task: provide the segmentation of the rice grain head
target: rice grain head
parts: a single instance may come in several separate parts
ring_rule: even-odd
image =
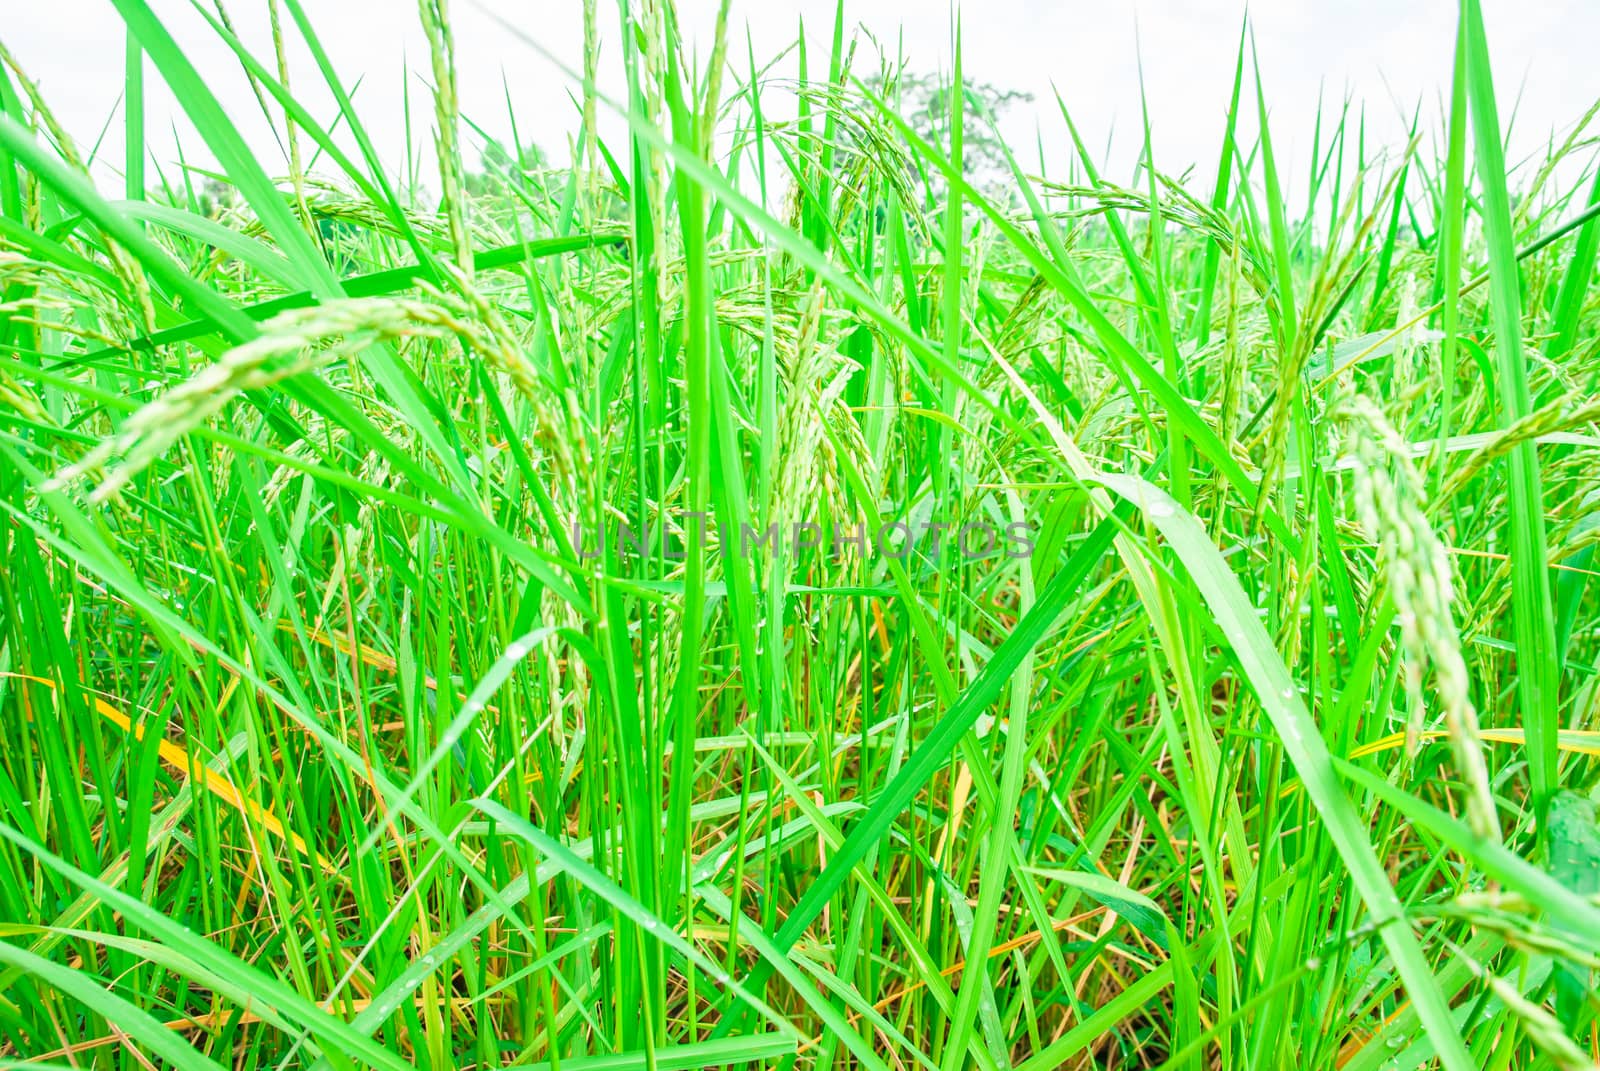
[[[1480,739],[1477,713],[1471,698],[1469,678],[1451,608],[1453,585],[1448,553],[1426,518],[1422,480],[1411,461],[1409,447],[1376,405],[1367,397],[1355,394],[1340,405],[1348,425],[1348,447],[1353,460],[1353,491],[1358,518],[1377,543],[1379,563],[1387,578],[1399,621],[1411,715],[1407,729],[1407,755],[1416,754],[1423,715],[1422,684],[1426,666],[1434,668],[1434,691],[1443,712],[1457,771],[1466,785],[1468,822],[1478,835],[1498,839],[1499,827]]]
[[[114,433],[77,462],[61,470],[46,487],[57,490],[104,466],[113,465],[91,492],[90,499],[97,502],[111,498],[185,434],[199,426],[243,392],[257,390],[354,355],[371,345],[404,337],[459,337],[464,343],[485,342],[489,335],[455,309],[410,299],[370,298],[327,301],[314,307],[283,312],[264,323],[262,336],[228,350],[216,361],[132,413]],[[500,361],[506,359],[502,346],[490,341],[482,347]]]

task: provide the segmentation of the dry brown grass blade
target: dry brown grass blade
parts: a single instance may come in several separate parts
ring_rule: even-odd
[[[162,738],[157,745],[159,757],[168,765],[189,779],[198,776],[202,787],[243,815],[253,823],[289,845],[305,858],[314,860],[330,875],[340,875],[339,869],[327,858],[313,851],[299,835],[286,830],[278,819],[259,804],[242,793],[224,776],[193,757],[188,750],[169,740]],[[145,739],[143,725],[136,726],[126,714],[97,696],[92,696],[95,711],[137,741]],[[0,671],[0,676],[32,682],[56,691],[56,682],[30,674]],[[225,695],[231,695],[239,681],[235,677],[227,687]]]

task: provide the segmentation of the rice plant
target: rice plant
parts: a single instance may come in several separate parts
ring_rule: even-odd
[[[128,35],[121,190],[91,177],[91,132],[65,130],[17,57],[0,55],[0,1063],[103,1068],[836,1068],[1027,1071],[1061,1068],[1585,1068],[1600,1059],[1600,831],[1596,819],[1600,718],[1600,314],[1594,294],[1600,198],[1592,107],[1535,159],[1509,159],[1479,0],[1462,0],[1438,134],[1377,150],[1348,109],[1316,115],[1309,159],[1276,155],[1269,99],[1242,36],[1214,169],[1169,173],[1147,122],[1137,169],[1110,175],[1065,102],[1049,135],[1074,147],[1070,169],[1050,175],[995,134],[992,91],[963,79],[960,48],[910,64],[838,11],[827,48],[755,55],[724,2],[709,49],[688,44],[670,0],[583,5],[585,62],[567,73],[578,126],[566,165],[490,139],[459,104],[450,3],[420,0],[433,144],[390,168],[301,0],[269,0],[271,50],[243,45],[222,5],[198,5],[276,123],[282,157],[259,157],[147,0],[113,0]],[[142,100],[148,78],[170,86],[221,172],[153,158]],[[317,114],[288,82],[289,53],[312,56],[338,115]],[[601,37],[620,42],[625,92],[598,83]],[[534,60],[551,44],[505,27]]]

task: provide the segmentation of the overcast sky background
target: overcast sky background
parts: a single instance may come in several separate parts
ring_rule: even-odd
[[[1108,146],[1112,179],[1127,180],[1139,139],[1139,56],[1151,111],[1158,167],[1173,174],[1195,163],[1204,189],[1215,165],[1243,8],[1239,0],[985,0],[964,8],[962,36],[967,77],[1034,94],[1033,104],[1014,107],[1003,130],[1031,165],[1039,132],[1047,168],[1064,168],[1070,147],[1052,95],[1059,90],[1092,147]],[[1410,110],[1421,102],[1425,129],[1437,132],[1452,56],[1456,8],[1454,0],[1254,0],[1250,13],[1277,149],[1304,173],[1319,94],[1334,108],[1347,95],[1365,104],[1369,144],[1399,145]],[[575,87],[558,68],[503,27],[496,15],[574,66],[581,59],[581,0],[453,0],[462,110],[488,134],[509,143],[508,91],[521,136],[563,161],[577,120]],[[1482,0],[1503,124],[1517,106],[1511,164],[1569,128],[1600,95],[1600,5],[1590,0]],[[124,36],[109,0],[0,0],[0,34],[81,146],[100,140],[97,180],[119,190]],[[431,118],[427,47],[413,5],[403,0],[303,0],[345,84],[361,81],[355,104],[393,171],[406,156],[405,90],[409,83],[413,145],[426,148]],[[185,0],[150,0],[258,153],[281,173],[283,158],[236,61]],[[919,70],[948,69],[951,52],[951,9],[935,0],[845,0],[848,27],[865,27],[890,51],[899,46]],[[746,26],[762,63],[794,39],[803,17],[815,64],[826,62],[834,0],[733,0],[734,56],[742,58]],[[209,163],[210,156],[154,70],[147,69],[150,155],[165,168],[177,159],[173,130],[190,163]],[[293,89],[325,123],[335,111],[305,48],[295,40],[291,48]],[[271,65],[266,6],[262,0],[229,0],[227,6],[247,42]],[[621,88],[616,4],[602,1],[602,86]],[[678,0],[682,21],[704,57],[711,39],[716,0]],[[602,129],[620,141],[622,122],[610,116]],[[788,78],[796,71],[791,57],[777,71]]]

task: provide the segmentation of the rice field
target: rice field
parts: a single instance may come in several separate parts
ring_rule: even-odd
[[[1063,103],[1047,136],[1073,148],[1065,171],[995,135],[996,93],[964,79],[958,35],[948,55],[902,58],[839,11],[816,40],[758,55],[725,2],[710,47],[690,47],[670,0],[583,5],[585,60],[567,73],[575,132],[568,164],[488,137],[461,105],[447,0],[406,8],[428,39],[412,100],[434,135],[392,168],[302,0],[269,0],[270,47],[245,47],[222,8],[198,5],[274,120],[281,154],[258,153],[147,0],[113,0],[128,37],[119,186],[91,167],[96,131],[65,130],[22,62],[0,50],[0,1066],[117,1069],[980,1069],[1592,1069],[1600,1055],[1600,585],[1600,306],[1594,286],[1600,194],[1593,101],[1532,158],[1506,155],[1508,102],[1477,0],[1462,0],[1435,132],[1375,146],[1350,108],[1278,116],[1243,33],[1211,164],[1170,174],[1155,151],[1112,173]],[[156,78],[173,91],[218,170],[153,157],[143,103]],[[337,114],[302,104],[288,56],[311,56]],[[621,47],[622,94],[596,80],[602,27]],[[1305,117],[1310,153],[1275,153],[1272,134]]]

